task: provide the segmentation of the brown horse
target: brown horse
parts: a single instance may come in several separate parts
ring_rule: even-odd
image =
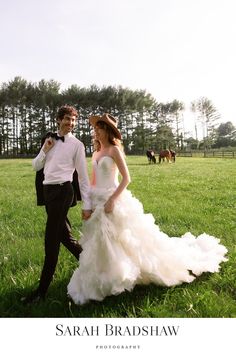
[[[166,161],[170,163],[171,161],[175,162],[176,156],[176,152],[170,149],[170,150],[168,149],[160,151],[159,156],[159,162],[160,164],[162,160],[164,162],[166,158]]]

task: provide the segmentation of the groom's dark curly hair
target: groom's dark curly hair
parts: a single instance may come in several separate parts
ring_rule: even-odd
[[[58,120],[62,120],[63,119],[65,114],[69,114],[70,115],[78,117],[76,116],[78,116],[78,112],[75,107],[67,105],[64,105],[60,107],[57,113],[56,119]]]

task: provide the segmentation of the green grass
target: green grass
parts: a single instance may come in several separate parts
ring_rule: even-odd
[[[236,161],[232,159],[177,158],[176,164],[147,165],[146,157],[127,157],[132,180],[129,189],[143,203],[145,212],[152,213],[161,230],[172,236],[180,236],[188,231],[196,235],[204,232],[219,237],[229,251],[229,261],[222,264],[221,272],[213,274],[206,273],[190,284],[167,288],[153,285],[145,286],[136,286],[133,292],[109,297],[102,302],[92,302],[83,306],[76,306],[67,299],[66,288],[73,271],[77,265],[72,255],[62,247],[54,279],[49,289],[47,300],[40,305],[22,305],[20,298],[36,287],[39,278],[44,256],[43,246],[44,240],[45,213],[43,207],[37,207],[34,186],[34,173],[31,166],[31,160],[0,160],[0,267],[1,280],[0,291],[0,317],[146,317],[236,317],[236,231],[236,185],[235,181]],[[81,225],[80,206],[70,209],[70,217],[73,227],[74,236],[78,238]],[[92,164],[89,158],[88,163],[90,169]]]

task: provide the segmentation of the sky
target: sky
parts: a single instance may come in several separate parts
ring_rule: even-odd
[[[109,85],[126,87],[135,90],[146,90],[159,102],[165,103],[177,99],[185,104],[186,110],[184,114],[185,130],[193,130],[193,118],[189,109],[191,102],[206,96],[213,104],[221,116],[220,122],[230,121],[236,126],[235,86],[236,82],[236,41],[235,0],[39,0],[0,0],[0,41],[1,45],[0,72],[0,83],[11,81],[16,75],[32,82],[53,79],[61,83],[62,90],[73,84],[83,87],[88,87],[93,84],[100,87]]]

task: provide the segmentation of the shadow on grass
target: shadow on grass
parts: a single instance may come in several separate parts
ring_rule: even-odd
[[[140,309],[146,304],[155,302],[158,306],[159,299],[160,300],[168,289],[153,285],[143,286],[137,285],[132,292],[125,291],[119,295],[106,297],[102,302],[96,301],[91,301],[87,304],[76,306],[70,298],[67,297],[66,290],[67,282],[56,282],[50,286],[46,299],[38,304],[28,304],[26,305],[21,302],[22,297],[30,293],[34,289],[28,289],[28,291],[22,291],[22,289],[16,289],[0,294],[0,300],[1,304],[0,308],[1,318],[73,318],[71,317],[80,318],[117,318],[140,317]]]
[[[122,318],[157,317],[158,308],[163,305],[164,299],[174,292],[180,292],[192,285],[190,284],[184,284],[173,287],[162,287],[154,284],[146,285],[136,285],[132,292],[126,291],[116,296],[111,296],[107,297],[102,301],[92,301],[83,305],[75,305],[71,299],[67,295],[67,281],[55,281],[51,285],[45,300],[37,304],[28,304],[26,305],[21,302],[21,298],[30,293],[33,289],[24,290],[17,288],[11,290],[0,294],[0,312],[2,318]],[[195,283],[208,281],[211,273],[204,273],[193,282]],[[170,313],[167,317],[171,317]]]

